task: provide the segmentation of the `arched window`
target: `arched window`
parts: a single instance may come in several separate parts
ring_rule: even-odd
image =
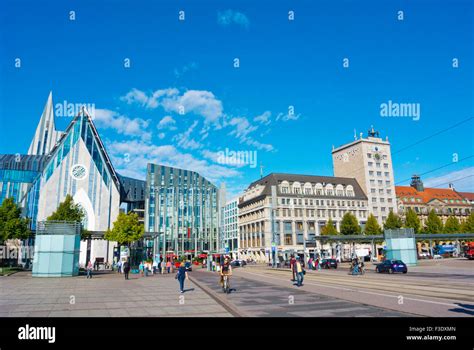
[[[324,195],[324,189],[322,184],[321,183],[317,183],[315,186],[315,191],[316,195],[320,196]]]
[[[325,194],[328,196],[334,196],[334,188],[332,184],[327,184],[325,188]]]
[[[352,185],[347,185],[346,188],[346,196],[350,197],[354,197],[355,195],[354,190]]]
[[[312,185],[308,182],[304,184],[304,194],[307,195],[311,195],[313,194]]]
[[[282,181],[280,185],[280,192],[286,194],[290,193],[289,188],[290,190],[290,187],[288,181]]]
[[[301,184],[298,182],[294,182],[292,188],[292,192],[295,194],[299,194],[303,193],[301,191]]]
[[[336,187],[336,196],[338,196],[343,197],[344,195],[344,187],[340,184],[339,183]]]

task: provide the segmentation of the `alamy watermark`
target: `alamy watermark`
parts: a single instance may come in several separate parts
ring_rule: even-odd
[[[95,116],[95,104],[91,103],[72,103],[65,100],[61,103],[55,103],[55,117],[70,117],[72,118],[78,115],[81,111],[83,106],[92,118],[96,117]]]
[[[411,118],[415,121],[419,121],[421,114],[421,110],[420,103],[398,103],[391,100],[380,104],[380,115],[383,117],[407,117]]]
[[[218,151],[217,163],[225,165],[243,166],[247,165],[251,168],[256,168],[257,164],[257,151],[235,151],[225,148],[225,151]]]

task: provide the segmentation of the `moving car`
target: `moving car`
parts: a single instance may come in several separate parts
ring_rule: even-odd
[[[377,265],[375,271],[379,273],[385,272],[392,273],[396,272],[407,273],[407,266],[400,260],[386,260],[379,264]]]
[[[322,269],[323,268],[328,269],[333,268],[337,269],[338,265],[337,260],[335,259],[323,259],[320,264]]]

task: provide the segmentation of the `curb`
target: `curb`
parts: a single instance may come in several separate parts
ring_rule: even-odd
[[[219,304],[234,317],[250,317],[243,312],[239,310],[227,300],[218,294],[208,287],[203,284],[205,283],[198,282],[193,276],[192,278],[189,274],[189,279],[200,288],[208,295],[213,299]]]

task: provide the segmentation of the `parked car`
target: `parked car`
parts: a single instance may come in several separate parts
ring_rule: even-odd
[[[246,261],[242,260],[235,260],[231,262],[231,266],[234,267],[242,267],[246,265],[247,265]]]
[[[323,259],[320,264],[321,266],[321,268],[329,269],[332,268],[337,269],[338,265],[337,260],[335,259]]]
[[[400,260],[385,260],[380,264],[376,265],[376,267],[375,271],[379,273],[385,272],[392,273],[396,272],[407,273],[407,266]]]

